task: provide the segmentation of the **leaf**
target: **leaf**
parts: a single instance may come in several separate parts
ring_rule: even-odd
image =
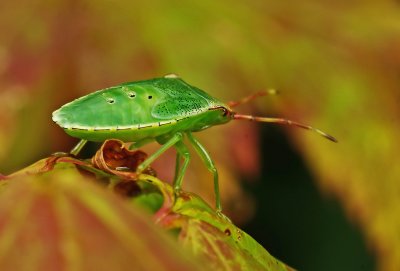
[[[250,236],[238,228],[226,217],[221,214],[217,213],[203,200],[198,196],[192,193],[182,192],[176,196],[171,186],[151,176],[140,175],[139,180],[144,181],[156,186],[164,196],[164,204],[155,215],[155,221],[167,229],[180,229],[179,242],[195,254],[205,258],[207,262],[213,270],[294,270],[272,256],[259,244]]]
[[[204,256],[216,270],[293,270],[281,262],[275,259],[262,247],[253,239],[248,235],[228,223],[224,225],[226,228],[224,232],[210,224],[200,219],[188,219],[183,223],[181,233],[179,237],[182,244],[186,247],[190,248],[195,254]],[[233,237],[231,230],[237,231]]]
[[[114,140],[107,140],[105,141],[92,159],[93,166],[110,173],[125,179],[137,179],[136,170],[137,166],[143,162],[147,158],[147,154],[140,150],[132,151],[127,149],[122,141],[113,139]],[[156,174],[149,167],[146,172]],[[123,168],[129,171],[118,170],[119,168]]]
[[[190,256],[195,255],[203,260],[202,268],[217,270],[292,270],[269,254],[264,248],[248,235],[231,223],[227,217],[214,211],[205,201],[193,193],[183,192],[176,194],[171,186],[150,175],[143,174],[137,175],[134,170],[146,156],[143,152],[126,150],[122,141],[108,140],[103,145],[90,162],[66,156],[53,156],[39,161],[31,166],[7,177],[8,186],[0,197],[0,241],[0,269],[24,270],[24,266],[20,267],[16,265],[20,252],[25,255],[24,264],[41,269],[47,262],[55,265],[50,267],[57,270],[77,268],[84,270],[105,270],[109,269],[124,270],[132,266],[135,270],[177,270],[188,268],[194,261]],[[158,230],[138,209],[137,204],[129,204],[89,180],[95,180],[127,198],[132,198],[147,210],[155,212],[152,220],[167,231],[178,230],[178,243],[185,248],[186,254]],[[11,208],[15,198],[21,199],[15,207]],[[123,171],[117,170],[118,167],[127,167]],[[89,250],[90,257],[84,255]]]
[[[88,177],[84,177],[72,162],[77,159],[65,158],[48,158],[40,161],[26,170],[21,171],[12,178],[8,178],[8,186],[0,195],[0,270],[146,270],[197,270],[199,265],[189,253],[185,252],[168,236],[161,232],[141,210],[134,208],[121,198],[93,183]],[[26,173],[41,172],[34,176]],[[54,170],[45,172],[49,167]],[[58,161],[51,165],[50,161]],[[65,160],[70,162],[59,162]]]

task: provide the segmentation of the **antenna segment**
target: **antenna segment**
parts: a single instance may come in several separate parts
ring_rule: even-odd
[[[238,120],[246,120],[259,122],[274,123],[294,126],[308,130],[314,131],[315,132],[327,139],[333,142],[337,143],[338,141],[336,138],[320,130],[304,124],[290,120],[281,118],[260,117],[250,115],[246,115],[236,114],[236,112],[233,116],[233,119]]]

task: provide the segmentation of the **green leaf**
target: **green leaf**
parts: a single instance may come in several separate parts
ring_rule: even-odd
[[[179,242],[195,254],[204,258],[213,270],[268,270],[272,271],[285,270],[294,270],[273,257],[259,244],[250,236],[234,225],[228,218],[221,214],[216,212],[203,200],[198,196],[192,193],[182,192],[176,196],[171,186],[151,176],[141,175],[139,179],[150,183],[156,186],[160,190],[164,197],[164,204],[155,215],[156,220],[159,224],[168,229],[180,229]]]

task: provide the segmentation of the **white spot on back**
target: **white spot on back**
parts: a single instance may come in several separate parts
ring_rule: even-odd
[[[163,77],[165,78],[178,78],[180,77],[176,74],[168,74]]]

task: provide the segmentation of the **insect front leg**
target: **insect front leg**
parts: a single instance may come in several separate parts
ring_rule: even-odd
[[[193,137],[192,133],[188,132],[187,135],[189,140],[200,157],[207,167],[208,170],[213,174],[214,180],[214,188],[216,204],[216,209],[219,214],[222,210],[220,195],[219,189],[218,172],[214,164],[214,163],[206,149],[203,147],[197,139]]]

